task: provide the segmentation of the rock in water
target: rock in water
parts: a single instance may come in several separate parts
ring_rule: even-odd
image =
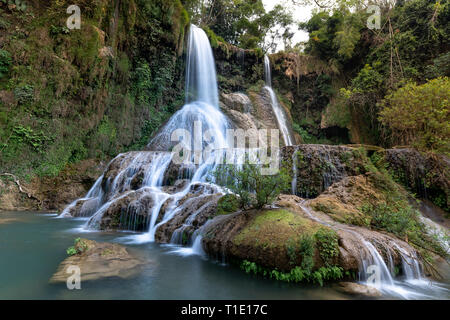
[[[379,297],[381,296],[381,292],[377,289],[373,287],[365,285],[352,282],[341,282],[337,284],[336,289],[344,293],[352,295],[357,295],[374,298],[375,297]]]
[[[56,272],[50,279],[50,283],[66,282],[68,277],[73,273],[67,273],[68,266],[76,266],[80,267],[81,273],[81,281],[96,280],[104,278],[113,277],[127,278],[136,274],[145,266],[149,263],[130,254],[125,247],[117,244],[100,242],[84,239],[80,239],[75,247],[79,253],[65,259],[59,266]]]

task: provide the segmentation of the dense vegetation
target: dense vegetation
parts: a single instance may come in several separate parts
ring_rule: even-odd
[[[302,53],[287,66],[286,73],[303,81],[307,81],[305,89],[300,89],[298,95],[304,98],[312,86],[316,92],[294,113],[297,131],[303,136],[318,135],[316,129],[321,121],[322,127],[348,129],[351,141],[359,143],[368,143],[386,146],[401,144],[413,145],[423,150],[430,150],[440,153],[447,153],[449,142],[448,126],[449,118],[449,83],[447,78],[450,74],[449,35],[450,4],[446,1],[408,0],[410,1],[397,1],[389,6],[389,2],[373,1],[381,7],[380,29],[369,29],[367,23],[370,15],[360,1],[335,1],[335,7],[324,5],[322,9],[316,11],[308,22],[301,23],[300,27],[308,32],[310,37]],[[424,93],[425,100],[415,118],[406,118],[411,114],[409,110],[418,108],[418,102],[403,100],[402,108],[398,107],[396,112],[388,105],[398,103],[401,98],[417,95]],[[439,94],[438,103],[427,98],[435,93]],[[312,71],[317,74],[315,84],[310,84]],[[308,61],[315,64],[308,70],[304,70]],[[318,82],[325,77],[329,77],[324,86]],[[420,114],[428,114],[426,119],[420,119]],[[438,81],[430,81],[438,77],[444,77]],[[295,52],[299,49],[293,48],[287,52]],[[430,84],[420,87],[429,80]],[[330,0],[321,2],[329,4]]]
[[[3,172],[10,172],[27,177],[35,175],[57,175],[67,164],[88,158],[108,158],[128,149],[140,149],[147,144],[150,136],[183,102],[183,66],[181,57],[185,32],[190,19],[179,0],[167,1],[116,1],[115,7],[108,1],[78,1],[82,14],[81,30],[69,30],[66,26],[68,1],[28,1],[25,9],[4,3],[0,8],[0,165]]]
[[[260,64],[251,66],[218,61],[219,85],[225,91],[252,88],[262,76],[261,53],[275,49],[282,42],[286,49],[271,56],[274,72],[274,85],[282,102],[291,110],[294,129],[306,143],[367,143],[385,146],[398,145],[411,145],[421,150],[449,154],[449,79],[450,72],[449,37],[450,6],[448,2],[419,0],[398,1],[393,5],[381,0],[381,29],[369,29],[366,22],[370,15],[361,1],[314,1],[320,5],[309,20],[298,25],[311,36],[306,43],[294,44],[290,42],[296,29],[288,9],[276,5],[272,11],[265,10],[261,0],[244,1],[236,0],[117,1],[114,8],[108,0],[80,2],[83,20],[81,30],[69,30],[66,26],[68,1],[22,1],[20,5],[0,2],[0,154],[1,170],[28,177],[56,175],[67,165],[88,158],[109,158],[121,152],[133,149],[142,149],[161,124],[183,104],[183,43],[189,21],[200,24],[207,32],[217,50],[219,58],[231,58],[236,51],[230,44],[258,52],[248,61]],[[291,5],[300,5],[306,1],[293,1]],[[422,112],[408,112],[419,107]]]

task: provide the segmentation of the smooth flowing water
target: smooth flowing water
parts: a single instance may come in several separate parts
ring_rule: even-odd
[[[87,232],[80,228],[86,221],[79,218],[57,219],[55,214],[46,214],[31,212],[0,212],[0,288],[0,299],[284,299],[357,299],[361,297],[343,295],[329,286],[322,287],[284,283],[246,274],[236,267],[221,264],[207,260],[195,255],[183,256],[176,251],[184,249],[178,246],[150,243],[129,245],[124,243],[131,233],[121,232]],[[49,280],[61,261],[67,257],[66,250],[78,236],[98,241],[116,242],[125,245],[130,252],[148,261],[148,266],[140,274],[128,279],[112,278],[101,280],[81,282],[81,290],[68,290],[65,284],[48,284]],[[449,295],[444,293],[433,284],[428,284],[428,295],[416,297],[422,299],[433,298],[450,299]],[[383,299],[399,298],[395,296],[384,295]]]
[[[125,232],[106,233],[93,231],[87,232],[80,227],[86,222],[79,218],[57,219],[55,214],[45,214],[30,212],[0,212],[0,299],[348,299],[349,297],[341,294],[329,287],[302,286],[269,280],[249,275],[235,267],[227,266],[207,260],[195,255],[184,256],[174,251],[183,248],[176,246],[151,243],[129,245],[124,243],[131,233]],[[67,257],[66,250],[78,236],[98,241],[117,242],[126,246],[130,252],[148,261],[148,267],[136,276],[128,279],[113,278],[101,280],[81,282],[81,290],[68,290],[65,283],[59,284],[49,284],[48,282],[60,263]]]
[[[277,120],[279,128],[282,134],[283,139],[286,146],[290,146],[295,144],[295,139],[291,134],[288,128],[288,122],[286,114],[280,105],[277,98],[275,93],[272,88],[271,79],[271,72],[270,61],[267,55],[264,58],[265,79],[266,83],[265,88],[268,92],[270,96],[272,108]]]

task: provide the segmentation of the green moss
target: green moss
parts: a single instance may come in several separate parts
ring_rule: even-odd
[[[260,245],[268,242],[271,247],[284,247],[290,237],[297,243],[302,234],[313,234],[318,227],[311,220],[303,218],[299,215],[283,209],[278,210],[259,211],[245,228],[240,231],[238,235],[233,238],[233,243],[237,245],[244,244],[249,244]],[[268,234],[271,238],[266,238]]]

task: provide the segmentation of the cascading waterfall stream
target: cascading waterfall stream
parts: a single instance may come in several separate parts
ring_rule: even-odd
[[[295,144],[295,140],[289,131],[288,126],[288,122],[287,117],[284,111],[280,105],[277,98],[275,93],[272,88],[271,79],[271,72],[270,61],[267,55],[265,55],[264,60],[265,80],[266,84],[265,88],[268,92],[270,96],[272,108],[277,120],[279,129],[281,131],[284,143],[287,146],[291,146]]]
[[[84,198],[79,199],[67,207],[61,216],[71,216],[71,211],[82,205],[83,217],[90,217],[85,226],[90,229],[101,229],[102,220],[110,209],[121,204],[125,200],[130,201],[120,217],[119,228],[146,232],[128,237],[132,242],[153,242],[158,228],[172,219],[194,200],[190,199],[180,206],[179,202],[199,183],[205,184],[221,157],[217,157],[227,148],[226,131],[230,126],[228,119],[219,109],[218,91],[214,56],[207,36],[201,28],[191,25],[189,35],[187,52],[185,105],[175,113],[149,143],[148,148],[155,151],[134,152],[117,156],[108,166],[110,170],[117,166],[115,174],[107,177],[102,175]],[[189,182],[174,192],[169,192],[163,185],[169,166],[174,160],[174,152],[169,152],[174,145],[172,138],[179,138],[181,134],[181,142],[186,150],[192,151],[187,159],[194,163],[189,168]],[[201,238],[200,230],[196,230],[192,243],[197,249],[193,253],[200,253],[199,247]],[[177,230],[172,237],[172,242],[181,243],[177,237],[184,230]],[[196,214],[185,220],[185,226],[191,226]],[[211,152],[203,158],[203,149],[212,145]],[[222,188],[211,184],[211,189],[218,193],[222,193]],[[201,195],[195,197],[195,200],[201,199]],[[164,214],[160,214],[164,205]],[[196,213],[201,213],[201,207]],[[137,190],[135,184],[140,186]]]
[[[374,244],[368,241],[351,226],[346,225],[336,222],[328,222],[321,219],[311,211],[304,201],[298,205],[312,220],[331,228],[344,231],[353,234],[360,244],[362,248],[361,253],[361,264],[359,272],[360,281],[365,284],[376,287],[380,291],[391,295],[409,299],[410,298],[425,298],[429,297],[427,294],[417,293],[415,289],[420,288],[422,292],[429,290],[429,282],[424,280],[422,275],[422,271],[418,258],[414,252],[410,253],[403,248],[394,243],[393,248],[400,254],[404,278],[403,281],[394,280],[393,260],[390,250],[386,248],[388,262],[388,266]],[[379,276],[378,281],[368,281],[373,272],[378,272]],[[435,285],[435,290],[441,290],[446,293],[445,288]],[[373,266],[371,270],[370,266]]]
[[[211,173],[219,163],[217,155],[227,148],[226,130],[231,127],[229,121],[219,109],[215,62],[207,36],[203,30],[191,24],[188,42],[186,76],[186,104],[176,112],[150,142],[148,148],[155,151],[132,152],[120,154],[108,164],[108,168],[95,183],[86,196],[71,203],[59,217],[69,217],[74,209],[79,211],[78,215],[89,219],[84,227],[91,229],[97,229],[101,227],[102,220],[109,210],[128,197],[127,207],[122,209],[119,224],[122,229],[143,232],[124,239],[134,243],[153,242],[159,227],[171,221],[194,202],[213,194],[225,194],[224,190],[216,185],[206,183]],[[188,243],[190,247],[179,248],[174,251],[183,254],[196,254],[203,255],[202,242],[203,232],[212,221],[208,220],[198,228],[195,221],[201,213],[210,203],[206,202],[195,209],[171,235],[170,243],[178,245]],[[194,164],[188,168],[189,178],[177,176],[186,183],[170,191],[164,184],[167,174],[173,161],[174,153],[170,152],[173,145],[171,140],[175,130],[183,129],[191,138],[182,141],[186,148],[194,151],[189,160]],[[399,287],[392,277],[393,267],[392,258],[389,254],[389,268],[375,246],[358,234],[358,238],[365,254],[361,271],[363,281],[367,280],[366,268],[370,265],[377,265],[382,272],[382,290],[386,287],[394,291]],[[273,110],[286,146],[291,146],[295,142],[288,129],[286,116],[271,87],[271,74],[269,57],[265,56],[265,71],[266,89],[270,95]],[[421,280],[421,272],[417,257],[410,255],[398,246],[402,258],[404,275],[410,280]],[[325,222],[312,213],[305,205],[301,204],[302,209],[314,220],[322,224],[357,234],[351,227],[339,224]],[[196,151],[204,150],[206,132],[210,132],[207,143],[214,143],[214,148],[207,159],[203,159],[198,163],[191,161],[200,155]],[[186,196],[197,187],[207,185],[210,189],[209,194],[200,193],[186,200]],[[294,179],[292,183],[292,192],[296,194],[297,182],[297,167],[295,159],[295,149],[293,157]],[[191,231],[189,239],[183,239],[185,231]],[[330,181],[329,177],[325,177],[324,185],[328,186]],[[410,292],[400,292],[399,295],[406,295]],[[200,136],[201,140],[191,139]]]

